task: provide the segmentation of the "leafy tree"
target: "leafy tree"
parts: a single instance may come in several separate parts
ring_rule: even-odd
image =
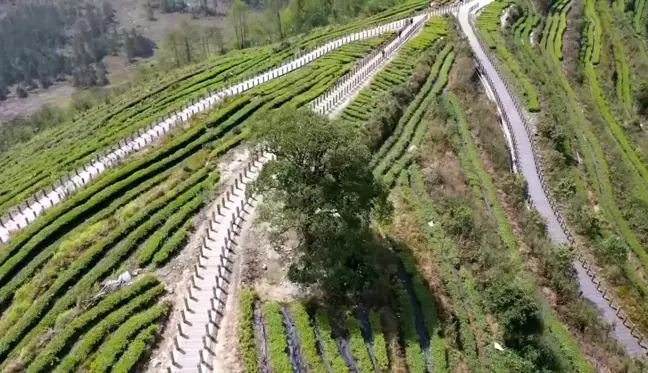
[[[277,30],[280,41],[284,39],[283,23],[282,18],[282,12],[284,4],[284,0],[264,0],[264,7],[268,12],[271,18],[276,25]]]
[[[234,0],[228,12],[228,17],[234,29],[235,33],[237,47],[240,49],[244,48],[248,45],[247,32],[247,19],[248,5],[241,0]]]
[[[298,239],[289,272],[290,279],[301,284],[312,285],[331,294],[342,296],[351,292],[359,292],[372,283],[376,270],[373,264],[372,253],[376,246],[370,227],[371,217],[386,218],[390,212],[385,185],[375,180],[369,166],[370,154],[357,131],[343,122],[332,122],[306,109],[281,109],[271,117],[258,122],[255,131],[261,144],[267,145],[276,158],[265,166],[253,188],[264,195],[267,206],[261,215],[263,219],[272,222],[274,247],[281,250],[289,234],[296,232]]]

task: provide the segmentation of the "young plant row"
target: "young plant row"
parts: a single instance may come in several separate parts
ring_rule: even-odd
[[[359,320],[354,316],[352,312],[347,312],[346,317],[350,352],[353,356],[356,367],[360,373],[374,373],[375,371],[366,345],[361,330],[361,326]]]
[[[437,305],[435,299],[418,269],[415,259],[408,252],[406,247],[399,250],[400,255],[404,268],[411,280],[413,291],[421,306],[427,332],[430,339],[430,346],[432,358],[431,362],[435,373],[447,372],[446,350],[444,341],[440,334],[440,325],[437,312]]]
[[[255,373],[259,371],[259,361],[257,357],[255,331],[254,307],[257,300],[256,294],[250,288],[245,288],[240,290],[239,299],[239,305],[240,313],[238,325],[238,330],[239,338],[238,346],[245,372]]]
[[[407,291],[403,279],[395,279],[393,285],[396,290],[399,309],[399,327],[403,343],[407,364],[410,372],[426,372],[426,365],[424,356],[419,339],[415,322],[416,318],[413,304],[414,300],[410,296]]]
[[[299,337],[301,350],[306,368],[309,372],[327,372],[327,369],[318,350],[318,343],[310,318],[304,305],[300,303],[292,303],[290,308]]]
[[[376,310],[371,310],[368,316],[373,338],[372,342],[374,353],[380,372],[389,372],[389,360],[387,352],[387,346],[380,318],[380,314]]]
[[[286,332],[284,324],[284,318],[281,311],[281,306],[276,302],[268,302],[263,305],[263,315],[265,323],[268,346],[268,353],[270,362],[270,366],[273,372],[278,373],[293,373],[293,367],[287,352],[288,348],[288,344]]]

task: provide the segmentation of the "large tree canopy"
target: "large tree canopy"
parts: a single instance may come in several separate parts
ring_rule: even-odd
[[[279,247],[290,233],[297,233],[298,241],[295,258],[291,264],[289,275],[291,280],[304,284],[317,286],[331,293],[345,294],[364,290],[375,276],[372,254],[376,244],[370,226],[372,216],[386,217],[388,213],[387,190],[384,185],[375,180],[369,166],[370,154],[356,129],[341,122],[331,121],[308,110],[285,109],[277,112],[272,117],[257,124],[258,141],[267,146],[277,157],[264,168],[255,184],[256,190],[265,196],[267,209],[262,213],[262,218],[271,222],[276,229],[275,242]]]

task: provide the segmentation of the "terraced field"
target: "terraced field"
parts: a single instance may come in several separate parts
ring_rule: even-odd
[[[0,156],[0,212],[9,210],[120,141],[184,107],[244,80],[245,88],[215,100],[140,151],[125,157],[14,233],[0,251],[0,372],[112,372],[203,371],[371,373],[402,372],[639,372],[647,369],[641,337],[648,332],[646,272],[648,268],[648,170],[643,153],[648,150],[637,100],[640,90],[637,80],[648,77],[634,51],[646,53],[636,26],[645,17],[642,1],[624,14],[623,4],[589,0],[579,6],[568,0],[552,2],[543,16],[530,1],[479,1],[441,9],[450,13],[459,9],[458,17],[432,17],[429,2],[405,2],[376,15],[344,25],[319,29],[276,45],[236,51],[198,65],[190,66],[85,112],[71,122],[43,133]],[[374,274],[381,289],[329,298],[286,279],[289,265],[294,259],[289,240],[278,247],[269,244],[273,229],[255,219],[268,213],[262,197],[236,192],[248,174],[247,157],[259,140],[255,129],[279,109],[312,108],[324,96],[340,108],[340,121],[367,143],[367,176],[384,184],[390,202],[389,219],[367,218],[381,266]],[[316,58],[279,76],[268,72],[311,52]],[[207,266],[205,251],[223,244],[218,266]],[[364,89],[349,99],[335,88],[352,81]],[[323,51],[314,48],[353,33],[363,36]],[[361,77],[345,75],[366,67],[367,56],[381,62]],[[190,324],[205,312],[205,327]],[[200,329],[202,340],[182,333]],[[267,155],[260,166],[276,157],[259,145]],[[397,20],[374,34],[366,31]],[[397,45],[400,49],[386,55],[387,46]],[[584,18],[580,29],[573,24],[580,15]],[[199,288],[215,278],[215,287]],[[339,184],[339,175],[325,175]]]
[[[553,5],[543,27],[534,11],[521,4],[518,8],[524,15],[511,26],[511,31],[503,30],[499,32],[509,46],[517,52],[515,57],[519,60],[539,92],[544,113],[533,117],[540,155],[540,161],[549,190],[569,225],[568,234],[577,234],[578,249],[583,251],[588,263],[593,262],[602,276],[616,291],[615,301],[625,306],[622,312],[641,325],[645,317],[644,305],[645,283],[641,278],[646,268],[641,263],[646,252],[640,243],[641,229],[633,224],[635,213],[643,208],[645,181],[642,176],[645,164],[636,157],[644,134],[631,135],[616,123],[633,118],[630,78],[631,74],[625,48],[619,35],[626,30],[613,20],[612,14],[617,14],[615,8],[599,2],[585,2],[583,9],[585,20],[582,30],[569,30],[570,2],[558,2]],[[564,46],[568,38],[581,38],[579,55],[572,51],[567,58]],[[575,63],[583,72],[584,80],[576,78],[569,69]],[[610,262],[610,254],[623,246],[624,253],[614,263]],[[632,340],[627,329],[628,343],[635,353],[643,351]],[[492,12],[498,14],[498,5],[492,4]],[[621,268],[622,275],[615,271]]]
[[[112,300],[113,294],[96,305],[93,297],[99,290],[98,284],[116,271],[162,266],[181,249],[192,229],[192,218],[210,198],[221,176],[209,166],[231,148],[239,144],[251,134],[247,125],[264,112],[283,106],[301,107],[324,91],[358,59],[382,43],[390,34],[380,37],[346,45],[299,70],[250,91],[197,118],[192,126],[120,168],[109,172],[97,182],[66,200],[11,240],[2,253],[2,305],[5,310],[2,319],[1,354],[4,367],[17,366],[29,371],[75,371],[82,366],[95,370],[107,369],[104,360],[116,361],[132,345],[132,354],[143,353],[142,343],[151,341],[149,325],[164,318],[167,308],[161,303],[149,309],[164,289],[158,286],[151,295],[141,299],[130,293],[133,286],[123,289],[127,294]],[[35,348],[49,330],[55,330],[57,337],[44,344],[44,348]],[[83,324],[68,326],[66,321],[73,319]],[[130,355],[130,365],[137,361],[136,356]],[[122,332],[121,324],[133,326]],[[137,311],[145,309],[146,313],[142,315]],[[135,337],[141,329],[143,335]],[[134,299],[131,306],[128,296]]]

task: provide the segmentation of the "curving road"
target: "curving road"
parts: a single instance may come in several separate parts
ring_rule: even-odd
[[[508,89],[484,51],[470,23],[471,13],[482,8],[494,0],[479,0],[461,7],[458,14],[459,23],[474,53],[474,56],[482,67],[483,72],[487,77],[496,96],[501,111],[505,113],[516,147],[519,170],[525,177],[528,183],[529,195],[534,205],[546,222],[549,235],[552,241],[559,244],[569,243],[567,236],[563,230],[558,219],[552,208],[548,198],[544,191],[538,170],[532,144],[523,122],[522,118]],[[573,264],[577,272],[581,291],[583,296],[594,304],[599,309],[606,320],[614,325],[614,334],[619,342],[624,345],[628,352],[633,355],[641,355],[647,353],[633,336],[630,329],[623,324],[617,315],[617,311],[609,305],[607,301],[591,280],[581,262],[577,261]]]

